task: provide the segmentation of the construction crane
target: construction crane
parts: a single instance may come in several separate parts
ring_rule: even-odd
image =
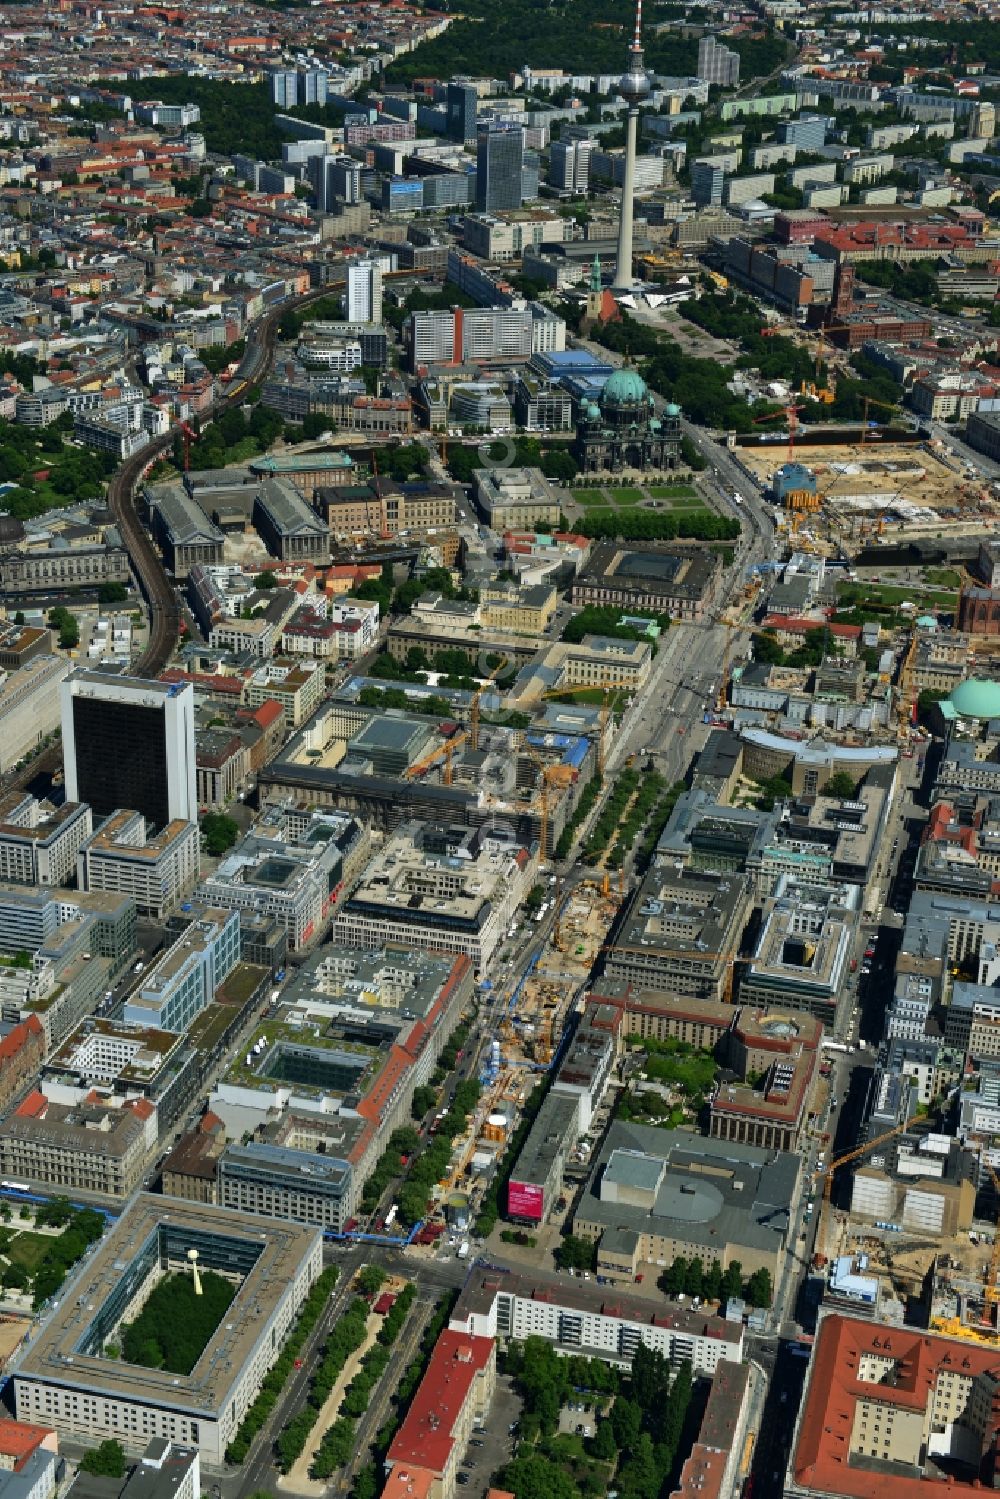
[[[778,410],[753,419],[755,425],[775,421],[783,412],[788,423],[789,435],[788,456],[787,460],[790,464],[793,460],[795,438],[797,429],[797,418],[799,413],[806,409],[803,405],[788,404]]]
[[[845,324],[821,324],[815,330],[820,340],[824,340],[839,352],[842,352],[829,336],[833,333],[842,331],[849,332],[853,331],[853,325]],[[815,365],[815,377],[818,385],[819,376],[824,352],[821,345],[817,349]]]
[[[605,744],[607,727],[610,716],[612,695],[628,691],[628,687],[620,681],[606,678],[590,683],[549,689],[535,698],[526,699],[521,706],[528,707],[536,707],[546,700],[576,695],[584,692],[601,691],[603,695],[599,718],[598,763],[598,772],[603,775],[605,764]]]
[[[560,764],[554,765],[546,761],[529,743],[525,742],[523,748],[528,757],[535,763],[539,771],[539,787],[537,800],[540,812],[540,863],[547,863],[550,826],[550,788],[565,790],[575,777],[575,772],[568,766]],[[557,884],[556,898],[557,912],[560,888]]]
[[[837,1170],[842,1166],[863,1158],[883,1144],[902,1134],[922,1117],[916,1114],[899,1125],[832,1161],[829,1166],[814,1171],[811,1178],[813,1185],[821,1175],[825,1177],[823,1194],[824,1206],[824,1220],[828,1219],[834,1176]]]
[[[455,751],[468,737],[465,731],[460,731],[447,739],[418,761],[409,766],[403,773],[403,779],[410,780],[422,775],[444,757],[446,762],[443,774],[444,785],[452,785],[452,761]]]
[[[183,469],[185,473],[190,472],[190,457],[191,443],[200,440],[200,434],[193,429],[187,422],[183,420],[177,424],[182,437],[183,449]]]
[[[862,447],[866,444],[869,433],[868,415],[870,407],[874,406],[888,411],[895,414],[899,411],[897,406],[866,396],[863,399],[863,416],[861,442]],[[877,424],[883,426],[889,424]]]
[[[470,731],[471,747],[474,752],[478,752],[479,746],[481,699],[487,688],[507,663],[505,657],[494,667],[490,671],[485,683],[477,689],[473,696],[470,706]]]

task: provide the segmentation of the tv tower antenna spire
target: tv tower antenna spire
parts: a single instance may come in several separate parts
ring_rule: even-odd
[[[629,291],[633,285],[632,256],[636,151],[639,107],[650,91],[650,81],[645,67],[642,40],[642,0],[637,0],[634,37],[628,50],[627,70],[619,81],[618,92],[628,105],[626,144],[620,220],[614,288]]]

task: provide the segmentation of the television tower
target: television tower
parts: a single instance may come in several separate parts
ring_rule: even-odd
[[[635,32],[629,49],[627,70],[618,83],[618,91],[628,104],[625,163],[614,289],[629,290],[633,287],[632,257],[635,169],[639,107],[650,91],[650,83],[645,68],[641,37],[642,15],[642,0],[637,0]]]

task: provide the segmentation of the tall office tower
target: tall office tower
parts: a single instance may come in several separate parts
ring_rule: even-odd
[[[522,198],[523,133],[521,125],[501,124],[478,130],[477,139],[476,206],[481,211],[492,212],[517,209],[521,206]]]
[[[158,830],[173,820],[198,821],[194,724],[194,691],[192,686],[84,670],[76,672],[62,682],[61,720],[66,799],[90,803],[96,819],[123,807],[139,812]]]
[[[734,88],[739,82],[740,61],[739,54],[719,43],[714,35],[705,35],[699,42],[697,77],[704,82]]]
[[[301,103],[306,104],[314,104],[323,105],[327,103],[329,88],[329,77],[326,71],[322,69],[305,69],[301,75]]]
[[[587,192],[589,185],[590,166],[594,143],[588,138],[577,140],[559,140],[552,145],[550,155],[549,184],[559,190],[575,192]]]
[[[294,69],[288,70],[279,69],[271,73],[272,103],[281,108],[289,108],[298,105],[298,74]]]
[[[446,112],[447,116],[447,133],[451,139],[468,142],[476,140],[478,95],[474,85],[458,81],[447,84]]]
[[[695,203],[700,206],[721,205],[726,174],[721,166],[705,161],[696,161],[691,164],[690,172],[691,192]]]
[[[328,152],[309,158],[307,164],[307,172],[316,196],[316,207],[321,213],[333,212],[343,204],[355,205],[361,201],[361,184],[362,168],[361,163],[351,157]]]
[[[621,213],[614,284],[614,288],[629,289],[633,286],[633,269],[632,262],[635,168],[639,106],[649,93],[650,83],[645,68],[641,37],[642,17],[642,0],[637,0],[635,33],[629,50],[627,70],[619,82],[618,91],[628,104],[624,177],[622,191]]]
[[[347,274],[345,304],[346,317],[348,322],[382,323],[382,271],[380,265],[372,260],[362,260],[348,265]]]

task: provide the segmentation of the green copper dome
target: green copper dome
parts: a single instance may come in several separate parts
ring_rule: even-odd
[[[665,413],[667,416],[674,417],[680,416],[681,410],[679,406],[675,403],[671,402],[666,405],[665,409]]]
[[[961,717],[972,718],[985,721],[1000,717],[1000,683],[991,680],[971,678],[959,684],[951,695],[951,702],[957,715]]]
[[[602,395],[602,403],[607,402],[619,405],[631,405],[643,402],[647,394],[647,387],[636,371],[629,369],[620,369],[610,376],[604,387]]]

